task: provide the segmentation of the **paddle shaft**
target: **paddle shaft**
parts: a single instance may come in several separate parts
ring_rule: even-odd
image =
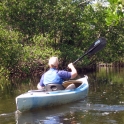
[[[75,61],[72,63],[74,64],[78,62],[80,60],[85,56],[89,54],[90,55],[92,55],[100,50],[104,47],[105,47],[106,43],[106,39],[104,38],[99,38],[98,40],[93,43],[90,47],[87,52],[83,53],[85,54],[79,58]]]
[[[85,53],[84,55],[79,58],[75,61],[72,63],[74,64],[78,62],[80,60],[89,53]]]

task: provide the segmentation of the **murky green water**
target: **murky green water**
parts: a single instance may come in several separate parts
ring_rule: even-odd
[[[14,88],[15,86],[7,90],[2,92],[0,90],[0,124],[124,124],[124,68],[120,69],[105,68],[101,68],[96,72],[88,74],[87,75],[89,76],[89,80],[90,88],[88,97],[84,100],[69,104],[47,109],[40,109],[35,111],[23,113],[24,114],[16,114],[16,110],[15,99],[16,96],[27,91],[31,89],[35,89],[38,80],[31,79],[29,80],[27,79],[28,84],[26,84],[24,80],[19,83],[16,87],[19,87],[16,89]]]

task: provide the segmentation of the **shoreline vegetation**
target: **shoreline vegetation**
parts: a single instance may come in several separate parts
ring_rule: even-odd
[[[40,65],[34,68],[30,68],[30,70],[28,70],[28,73],[26,73],[20,70],[21,69],[13,70],[14,71],[10,73],[10,77],[12,78],[13,77],[24,78],[32,76],[33,77],[41,77],[43,73],[47,71],[48,67],[48,66],[45,65],[44,67],[42,64],[38,64]],[[99,62],[95,64],[93,64],[90,66],[87,65],[87,66],[80,68],[82,67],[78,67],[74,66],[76,67],[79,74],[84,72],[88,72],[92,71],[91,72],[96,70],[96,68],[108,67],[109,69],[109,67],[112,68],[124,68],[124,63],[119,62],[113,63],[107,63]],[[58,69],[62,69],[61,67]],[[65,68],[66,70],[66,67]]]
[[[81,1],[63,0],[47,0],[43,0],[39,2],[38,0],[29,0],[25,1],[13,0],[7,0],[1,1],[0,8],[1,11],[0,16],[0,77],[5,77],[5,80],[9,80],[9,78],[16,77],[20,77],[24,78],[28,76],[34,76],[41,75],[48,69],[47,64],[49,57],[53,56],[57,56],[60,60],[60,69],[66,69],[67,64],[74,61],[85,53],[91,44],[99,38],[101,37],[105,37],[107,41],[106,48],[91,57],[84,57],[82,61],[78,62],[76,66],[79,72],[96,69],[97,63],[101,62],[106,63],[115,63],[113,64],[101,64],[98,66],[116,66],[123,67],[124,59],[124,37],[123,33],[124,29],[124,13],[123,9],[124,7],[124,3],[120,0],[115,1],[111,0],[108,0],[109,4],[107,7],[103,6],[102,2],[98,1],[97,3],[92,4],[88,1],[80,2]],[[0,81],[0,85],[4,84]]]

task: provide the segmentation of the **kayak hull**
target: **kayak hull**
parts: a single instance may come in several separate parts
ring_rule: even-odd
[[[27,92],[16,97],[16,102],[17,110],[19,110],[21,112],[26,111],[37,108],[48,107],[60,105],[69,103],[79,100],[84,99],[88,94],[89,86],[87,77],[83,77],[85,78],[81,78],[77,80],[82,82],[80,86],[74,89],[70,90],[62,90],[56,91],[38,92],[38,90],[32,91]]]

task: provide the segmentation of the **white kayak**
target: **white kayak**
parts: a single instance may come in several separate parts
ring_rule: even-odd
[[[46,91],[32,90],[20,95],[16,97],[16,106],[18,111],[22,112],[38,108],[50,107],[60,105],[65,104],[79,100],[84,99],[86,96],[87,98],[89,88],[88,79],[88,78],[86,75],[85,77],[75,80],[71,80],[63,82],[63,86],[66,87],[70,84],[72,83],[75,84],[76,88],[75,89],[67,90],[51,91]]]

